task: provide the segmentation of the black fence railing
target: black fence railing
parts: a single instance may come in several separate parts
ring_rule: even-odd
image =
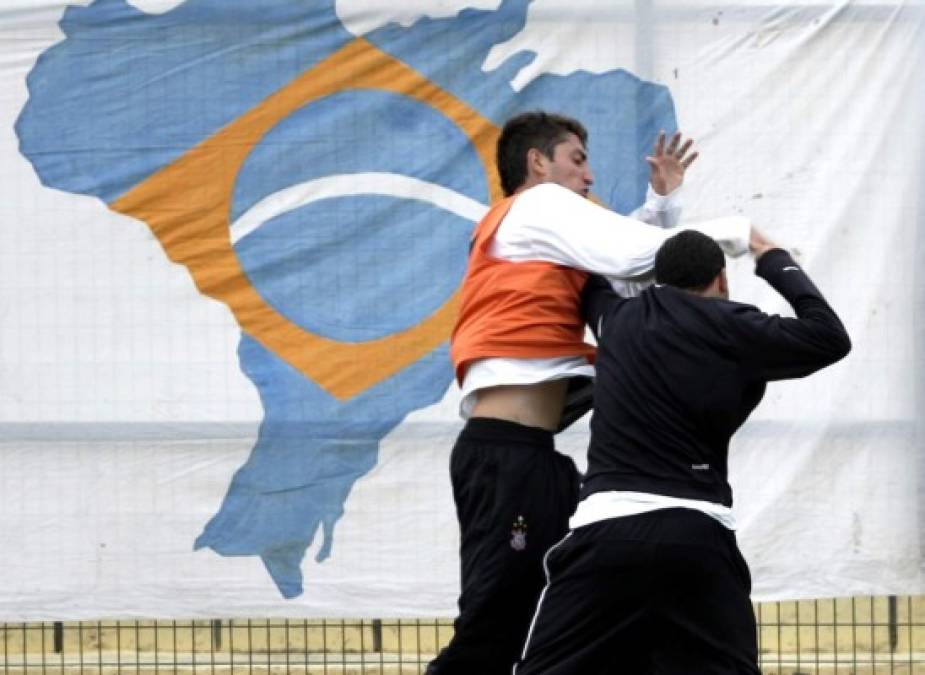
[[[85,621],[81,622],[3,623],[1,635],[3,675],[72,674],[88,675],[186,673],[340,675],[420,675],[431,658],[453,635],[450,620],[266,620],[237,619],[181,621]],[[889,596],[756,604],[761,664],[764,675],[925,675],[925,596]]]

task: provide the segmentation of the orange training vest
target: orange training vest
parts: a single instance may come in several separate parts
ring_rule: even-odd
[[[509,197],[493,206],[475,229],[467,271],[462,287],[460,312],[451,337],[451,354],[458,382],[462,383],[469,365],[477,359],[498,357],[521,358],[548,358],[568,356],[584,357],[593,363],[595,348],[584,342],[584,323],[580,315],[581,292],[588,273],[545,261],[514,262],[491,256],[489,251],[494,235],[516,197]]]

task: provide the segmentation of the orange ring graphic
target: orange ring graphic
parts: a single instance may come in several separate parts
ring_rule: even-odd
[[[229,217],[236,177],[251,150],[278,122],[310,102],[335,93],[357,89],[377,89],[407,96],[436,109],[457,125],[471,141],[485,169],[491,201],[500,198],[500,185],[492,158],[499,130],[478,112],[413,69],[359,37],[313,67],[261,103],[142,182],[111,204],[111,209],[146,222],[172,260],[188,268],[199,291],[228,305],[243,331],[340,400],[350,399],[428,354],[449,338],[458,309],[458,290],[433,313],[415,325],[380,338],[361,342],[344,342],[320,336],[293,323],[264,300],[247,277],[231,243]]]

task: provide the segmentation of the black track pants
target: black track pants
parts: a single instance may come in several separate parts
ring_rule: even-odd
[[[576,529],[549,552],[546,563],[549,578],[515,675],[759,675],[754,613],[749,597],[751,583],[748,568],[736,545],[734,533],[707,515],[689,509],[665,509],[644,514],[605,520]]]
[[[454,638],[427,670],[428,675],[509,675],[522,647],[540,593],[546,582],[542,564],[544,553],[568,531],[568,520],[577,503],[579,476],[573,460],[555,451],[551,432],[500,420],[476,418],[469,420],[459,437],[451,455],[451,476],[460,527],[461,591]]]

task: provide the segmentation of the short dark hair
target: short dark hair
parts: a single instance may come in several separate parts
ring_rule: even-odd
[[[587,144],[588,133],[584,126],[576,120],[565,116],[541,111],[534,111],[517,115],[506,122],[497,143],[496,162],[505,196],[510,196],[526,182],[527,172],[526,156],[530,149],[536,149],[552,160],[555,146],[564,141],[568,134],[575,134],[583,144]]]
[[[693,230],[685,230],[664,241],[655,256],[655,283],[668,285],[687,290],[696,291],[705,289],[725,267],[725,259],[722,249],[711,237]]]

